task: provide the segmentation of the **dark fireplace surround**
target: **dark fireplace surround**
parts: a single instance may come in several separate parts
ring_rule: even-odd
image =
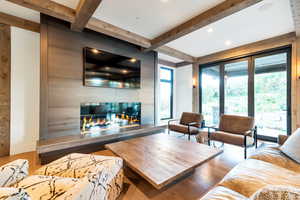
[[[124,128],[132,127],[141,125],[141,102],[104,102],[106,103],[100,102],[102,103],[82,103],[80,107],[80,122],[81,134],[98,133],[102,131],[113,130]]]

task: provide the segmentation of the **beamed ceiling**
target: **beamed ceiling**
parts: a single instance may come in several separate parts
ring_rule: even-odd
[[[297,0],[192,0],[185,1],[177,0],[67,0],[0,0],[0,23],[5,20],[18,27],[30,29],[36,31],[38,27],[40,12],[72,23],[70,28],[75,31],[82,31],[85,27],[140,46],[142,51],[147,51],[154,50],[159,52],[159,59],[174,63],[181,63],[178,66],[194,62],[207,55],[285,34],[296,31],[299,36],[299,4]]]

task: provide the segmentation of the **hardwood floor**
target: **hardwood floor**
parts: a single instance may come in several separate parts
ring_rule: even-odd
[[[224,145],[224,153],[216,157],[200,166],[191,174],[167,187],[160,190],[157,190],[147,182],[136,174],[132,174],[132,172],[128,172],[128,176],[131,178],[125,178],[124,190],[119,199],[124,200],[195,200],[199,199],[211,189],[236,165],[243,160],[243,148],[228,145]],[[30,174],[41,166],[38,158],[36,152],[29,152],[26,153],[10,156],[0,158],[0,165],[1,165],[20,158],[29,160],[30,164]],[[113,155],[112,151],[106,150],[92,153],[98,155]],[[249,156],[255,149],[249,148]],[[179,137],[181,135],[171,134],[171,135]],[[186,139],[183,136],[179,138]]]

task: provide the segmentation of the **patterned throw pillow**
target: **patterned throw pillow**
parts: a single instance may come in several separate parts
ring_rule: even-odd
[[[0,188],[0,200],[31,200],[31,199],[27,193],[22,189],[18,188]]]
[[[28,171],[29,165],[27,160],[26,160],[19,159],[14,161],[0,167],[0,187],[8,187],[20,181],[26,177],[28,176]]]
[[[300,189],[294,188],[295,187],[283,186],[267,186],[263,188],[255,193],[250,199],[251,200],[300,200]]]

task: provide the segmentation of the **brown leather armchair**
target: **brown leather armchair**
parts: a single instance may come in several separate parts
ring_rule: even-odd
[[[173,131],[185,134],[188,134],[188,138],[190,141],[190,136],[192,135],[196,135],[199,133],[199,129],[202,125],[203,117],[203,115],[199,113],[183,112],[180,120],[171,120],[168,123],[168,132],[170,135],[170,130]]]
[[[247,157],[247,148],[255,145],[256,149],[257,147],[257,129],[254,125],[254,118],[252,117],[247,117],[231,115],[222,115],[220,119],[219,128],[210,127],[206,127],[208,128],[208,143],[210,146],[211,140],[218,141],[225,143],[239,146],[244,147],[244,152],[245,160]],[[211,129],[215,129],[212,132]]]

